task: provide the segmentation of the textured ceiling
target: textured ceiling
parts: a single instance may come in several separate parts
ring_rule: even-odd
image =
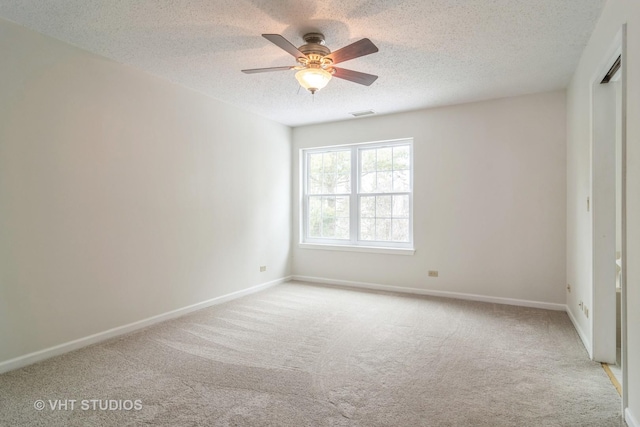
[[[566,86],[593,29],[605,0],[326,0],[162,0],[113,1],[109,0],[1,0],[0,16],[42,33],[199,91],[226,102],[291,126],[350,118],[349,113],[371,109],[380,114],[558,89]],[[295,65],[295,59],[262,37],[262,33],[280,33],[297,46],[303,44],[302,34],[313,31],[324,32],[328,48],[335,50],[367,36],[379,47],[380,52],[340,64],[346,68],[378,75],[379,79],[369,87],[334,78],[327,87],[313,96],[298,87],[293,71],[245,75],[240,69]]]

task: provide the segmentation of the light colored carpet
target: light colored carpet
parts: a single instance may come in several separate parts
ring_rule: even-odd
[[[0,376],[0,424],[4,426],[103,426],[148,425],[173,426],[521,426],[621,426],[620,397],[599,364],[590,361],[566,313],[458,300],[368,292],[293,283],[289,283],[258,293]],[[82,410],[81,400],[141,400],[140,410]],[[74,410],[33,409],[35,400],[75,399]]]

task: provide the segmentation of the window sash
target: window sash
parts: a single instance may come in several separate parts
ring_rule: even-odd
[[[375,143],[369,143],[301,150],[302,178],[301,235],[300,239],[301,243],[310,243],[334,245],[344,245],[370,247],[413,248],[413,142],[410,138],[401,140],[386,141]],[[360,240],[361,224],[360,201],[361,197],[375,197],[377,196],[408,196],[408,218],[394,218],[398,219],[408,219],[408,242],[382,240]],[[372,192],[361,192],[360,172],[362,168],[361,153],[365,150],[400,146],[409,146],[409,163],[408,167],[409,179],[408,191]],[[313,154],[328,153],[350,151],[351,172],[350,193],[327,193],[309,194],[309,185],[311,170],[309,157]],[[310,237],[310,201],[311,197],[349,197],[349,239],[343,239],[316,237]],[[393,214],[390,219],[394,219]]]
[[[357,241],[361,242],[381,244],[382,243],[389,243],[394,246],[412,243],[412,198],[410,192],[400,192],[396,193],[359,193],[357,196],[358,203],[357,222]],[[373,217],[367,217],[367,219],[375,219],[377,223],[377,219],[390,220],[392,229],[391,232],[392,240],[387,240],[363,239],[361,234],[362,226],[362,212],[360,208],[361,204],[361,199],[364,197],[391,197],[390,213],[389,216],[378,216],[377,214]],[[407,231],[408,239],[407,241],[401,241],[393,240],[393,220],[408,220],[408,227]],[[407,216],[394,216],[393,209],[393,202],[394,196],[407,196],[408,200],[408,204],[407,208],[408,212]]]

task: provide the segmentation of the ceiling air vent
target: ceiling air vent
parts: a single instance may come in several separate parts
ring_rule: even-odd
[[[348,113],[351,115],[355,117],[360,117],[370,115],[372,115],[376,113],[372,110],[367,110],[365,111],[354,112]]]

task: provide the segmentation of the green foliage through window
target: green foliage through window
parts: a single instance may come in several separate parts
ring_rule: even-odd
[[[393,246],[412,244],[411,200],[412,196],[411,180],[412,174],[411,141],[405,140],[396,142],[347,146],[331,149],[307,150],[304,156],[304,169],[305,183],[304,190],[305,240],[325,242],[342,241],[347,243],[367,245],[384,244]]]

